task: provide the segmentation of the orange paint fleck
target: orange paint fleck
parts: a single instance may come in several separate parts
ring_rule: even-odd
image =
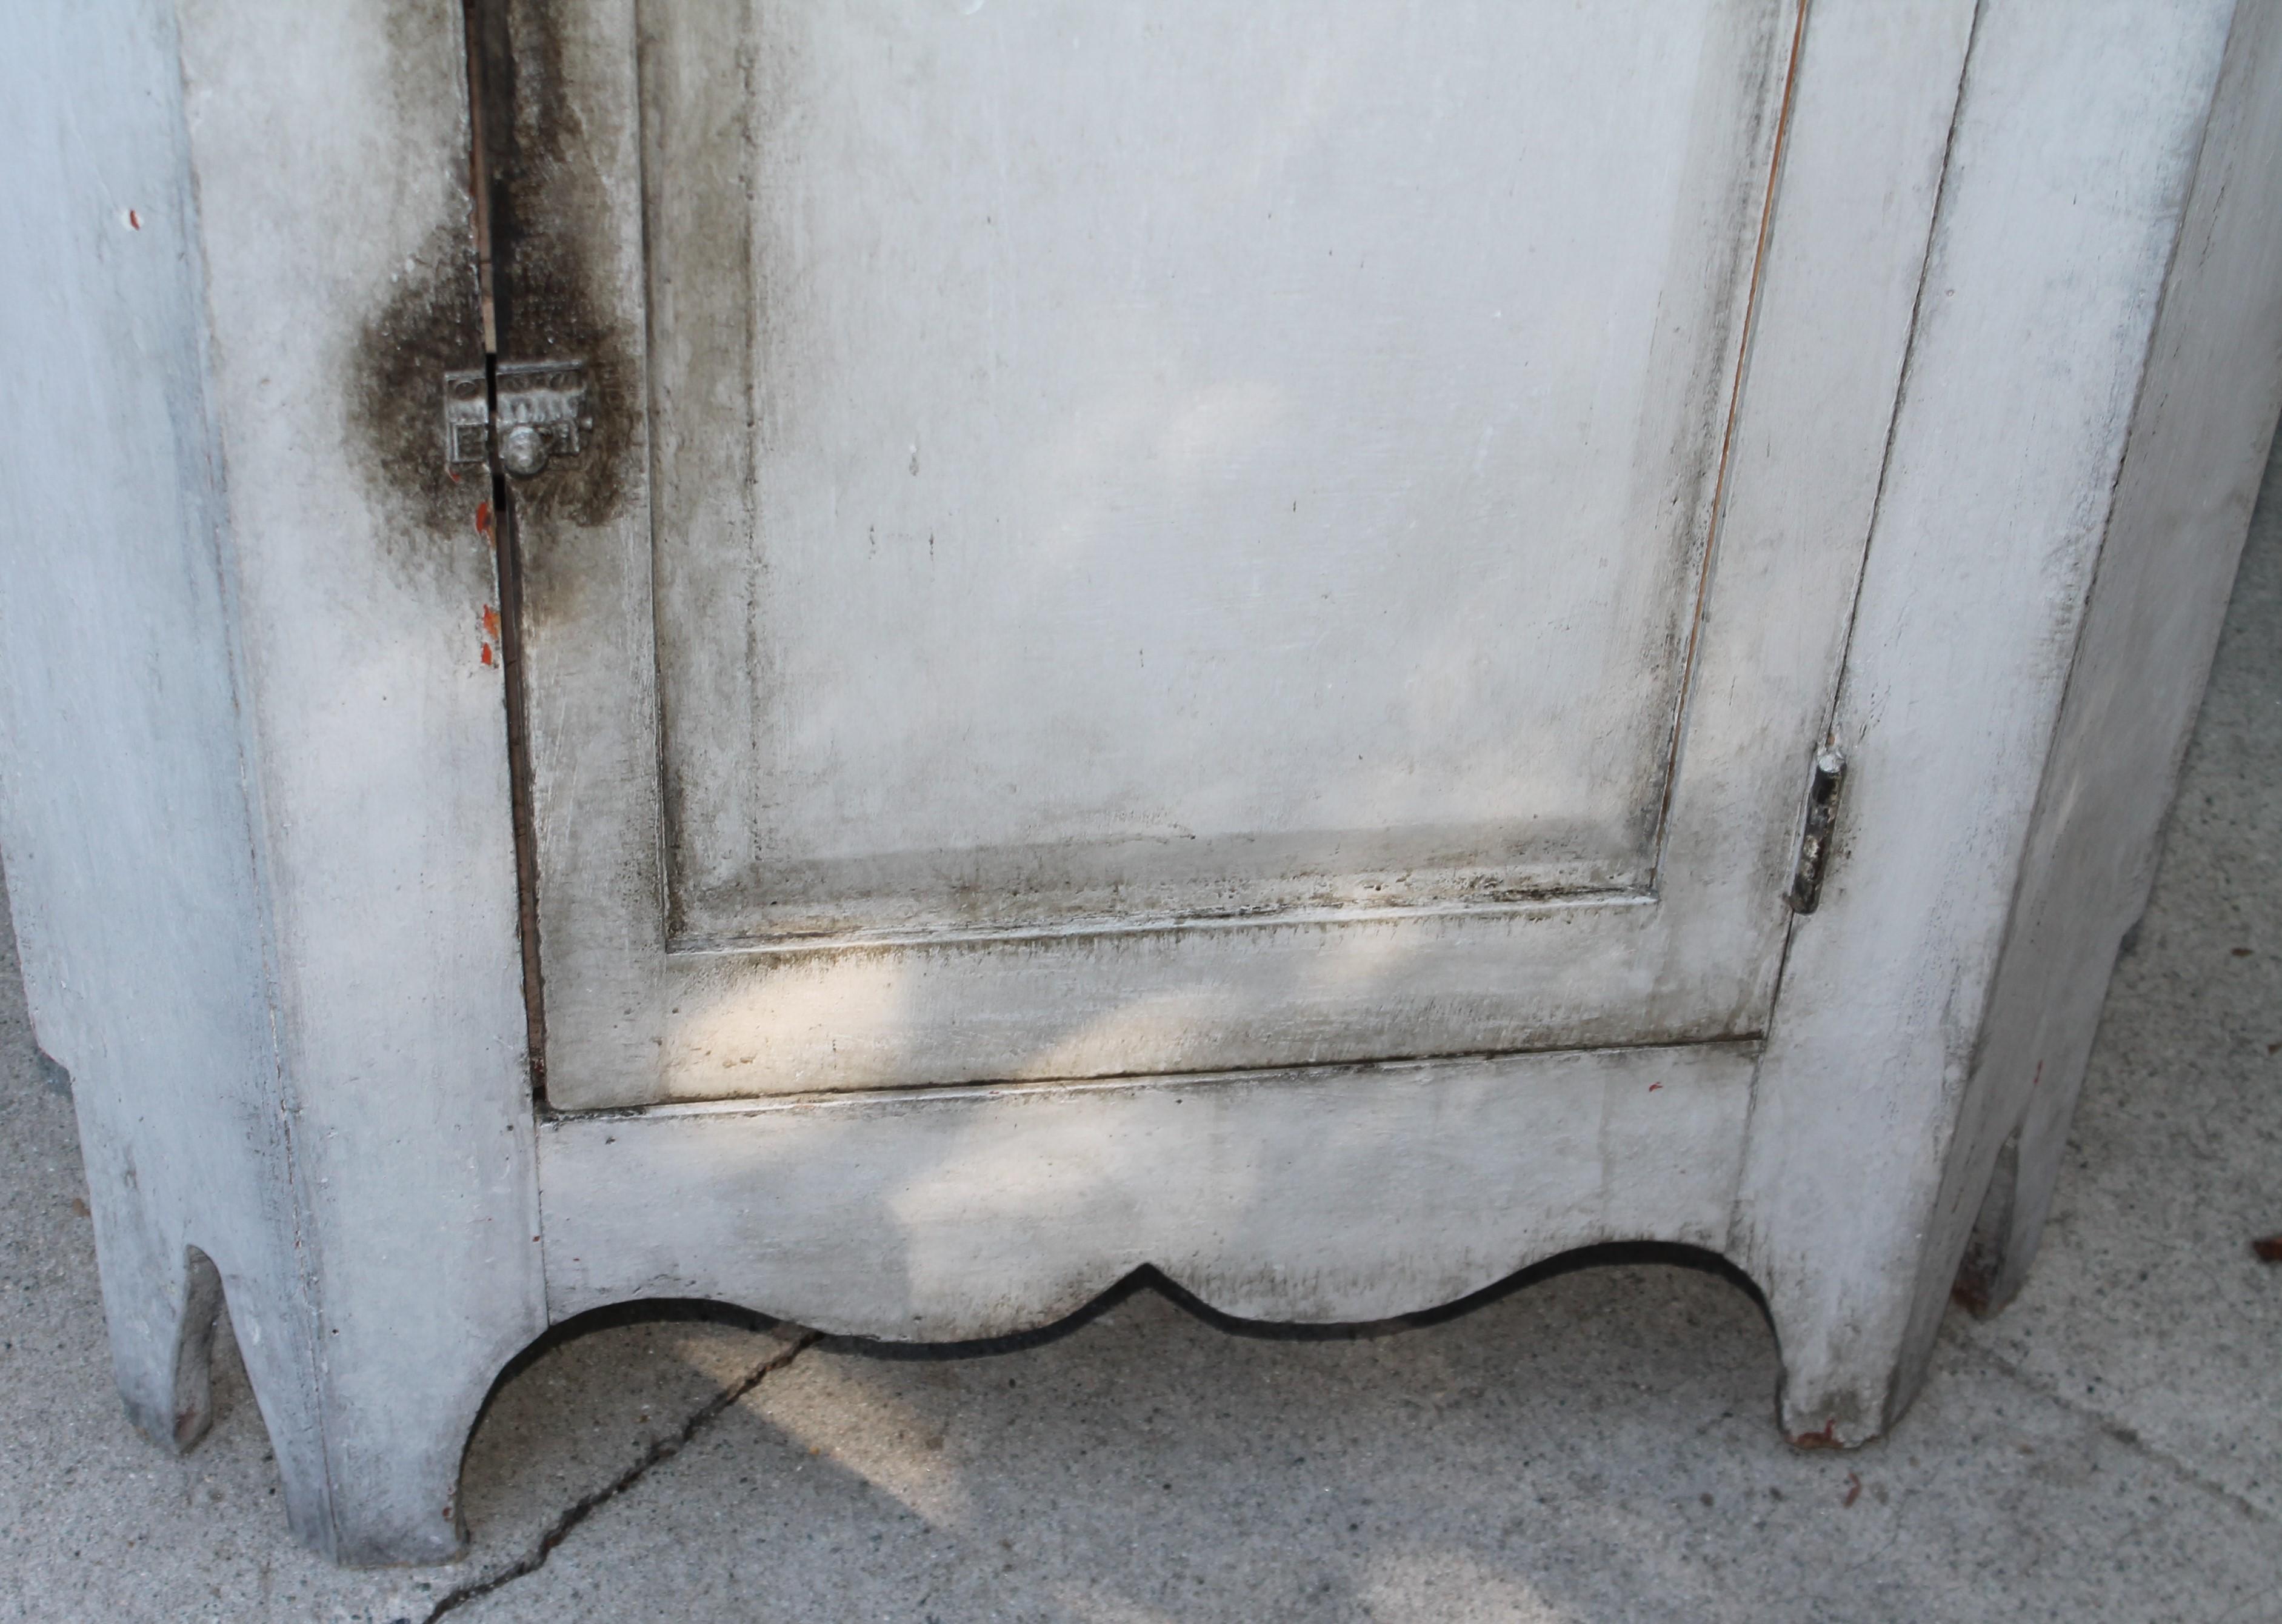
[[[1818,1432],[1793,1435],[1789,1441],[1796,1449],[1843,1448],[1836,1434],[1836,1420],[1835,1417],[1828,1419],[1824,1427]]]
[[[501,635],[501,622],[497,608],[486,604],[482,609],[479,619],[483,629],[489,638],[496,640]]]
[[[481,645],[480,653],[481,662],[487,668],[494,665],[494,655],[493,646],[487,642]]]
[[[488,499],[479,500],[476,513],[476,527],[479,534],[489,535],[492,524],[492,510]]]

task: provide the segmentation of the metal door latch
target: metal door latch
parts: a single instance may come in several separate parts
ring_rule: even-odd
[[[1817,749],[1813,761],[1796,862],[1785,900],[1793,911],[1802,915],[1813,913],[1818,904],[1829,852],[1838,796],[1846,768],[1845,755],[1835,746],[1827,745]]]
[[[447,467],[487,463],[493,449],[490,394],[495,391],[499,422],[497,449],[501,465],[509,475],[524,478],[542,471],[555,457],[577,457],[594,421],[587,413],[584,362],[500,362],[490,391],[483,370],[446,373],[443,391]]]

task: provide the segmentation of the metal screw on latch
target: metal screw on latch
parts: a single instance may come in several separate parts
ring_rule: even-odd
[[[547,465],[549,452],[546,437],[537,427],[522,423],[508,429],[501,438],[500,447],[501,462],[508,474],[516,477],[528,477],[543,470]]]

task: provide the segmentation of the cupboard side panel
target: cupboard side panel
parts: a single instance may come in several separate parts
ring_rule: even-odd
[[[1985,0],[1978,19],[1833,731],[1851,760],[1820,911],[1797,922],[1758,1085],[1738,1228],[1740,1258],[1766,1290],[1786,1349],[1786,1426],[1821,1442],[1859,1442],[1895,1419],[1909,1395],[1898,1375],[1948,1148],[1963,1106],[2054,727],[2229,27],[2230,4],[2159,5],[2124,0],[2060,8]]]
[[[228,482],[262,844],[276,928],[280,1039],[294,1097],[290,1129],[305,1220],[296,1243],[314,1283],[336,1554],[344,1560],[437,1559],[457,1544],[455,1481],[467,1428],[498,1367],[543,1326],[501,670],[491,633],[498,592],[479,478],[454,480],[443,465],[441,374],[481,362],[470,233],[464,20],[456,0],[321,10],[258,0],[185,10],[182,73],[203,231],[214,394]]]
[[[2282,174],[2282,10],[2255,4],[2239,9],[2184,227],[2180,234],[2029,846],[2018,900],[1918,1290],[1911,1346],[1929,1349],[1950,1272],[2001,1142],[2020,1125],[2019,1177],[2002,1226],[1981,1238],[1996,1261],[1994,1273],[1969,1283],[1984,1307],[1998,1307],[2018,1289],[2036,1247],[2121,937],[2146,907],[2162,829],[2211,662],[2282,398],[2282,210],[2275,207],[2273,177]]]
[[[13,396],[0,437],[0,835],[27,1001],[40,1046],[71,1073],[115,1366],[131,1415],[161,1442],[179,1442],[173,1354],[190,1296],[185,1248],[197,1246],[218,1265],[288,1492],[305,1533],[327,1517],[312,1319],[292,1243],[298,1223],[254,821],[248,800],[246,721],[232,655],[234,585],[205,344],[201,247],[171,7],[154,0],[103,0],[100,4],[0,10],[0,143],[10,169],[0,199],[0,333]]]

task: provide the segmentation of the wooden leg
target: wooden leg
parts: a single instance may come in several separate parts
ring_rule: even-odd
[[[220,1272],[202,1250],[186,1247],[173,1271],[148,1270],[105,1259],[105,1293],[115,1376],[130,1420],[146,1437],[171,1453],[185,1452],[203,1436],[212,1421],[211,1349],[223,1299]],[[122,1272],[137,1278],[116,1280]]]
[[[1945,1301],[1952,1300],[1981,1317],[1997,1313],[2018,1294],[2038,1249],[2064,1155],[2084,1069],[2081,1054],[2054,1075],[2047,1070],[1994,1157],[1970,1235],[1962,1245],[1929,1239],[1913,1280],[1898,1254],[1869,1294],[1842,1294],[1814,1283],[1815,1268],[1794,1264],[1792,1287],[1767,1292],[1784,1357],[1781,1425],[1793,1443],[1802,1447],[1850,1447],[1867,1442],[1896,1424],[1921,1388],[1930,1366]]]
[[[363,1302],[349,1302],[323,1316],[326,1376],[322,1402],[324,1469],[321,1483],[311,1487],[313,1503],[322,1489],[323,1520],[295,1512],[295,1532],[331,1560],[352,1566],[414,1566],[450,1562],[465,1550],[466,1535],[459,1493],[461,1468],[470,1432],[496,1378],[528,1339],[518,1334],[489,1340],[431,1336],[412,1343],[398,1325]]]
[[[2017,1127],[2002,1147],[1952,1289],[1953,1300],[1976,1316],[1986,1318],[2001,1310],[2017,1289],[2025,1268],[2006,1269],[2019,1188],[2020,1131]]]
[[[1778,1328],[1783,1363],[1778,1419],[1787,1440],[1797,1449],[1851,1449],[1875,1440],[1890,1424],[1889,1399],[1896,1385],[1899,1357],[1867,1360],[1858,1357],[1838,1364],[1816,1356],[1818,1338],[1783,1336]],[[1800,1341],[1808,1346],[1794,1352]]]
[[[1908,1248],[1915,1227],[1896,1225],[1879,1265],[1865,1271],[1850,1249],[1862,1248],[1863,1235],[1836,1231],[1787,1253],[1781,1267],[1754,1270],[1775,1330],[1782,1365],[1778,1419],[1787,1441],[1799,1449],[1850,1449],[1872,1442],[1898,1423],[1923,1381],[1929,1349],[1920,1328],[1924,1269],[1913,1267]],[[1818,1255],[1815,1241],[1821,1239],[1828,1255]]]
[[[264,1360],[264,1348],[241,1329],[248,1367],[280,1465],[291,1527],[301,1541],[335,1563],[361,1567],[441,1564],[457,1558],[468,1543],[458,1493],[462,1460],[474,1420],[503,1359],[487,1349],[466,1348],[447,1372],[433,1358],[415,1373],[397,1358],[398,1339],[331,1335],[327,1328],[327,1380],[321,1389],[292,1381],[286,1358]],[[289,1467],[285,1438],[296,1442]]]
[[[431,1360],[415,1373],[394,1357],[400,1344],[391,1337],[327,1336],[327,1380],[320,1386],[298,1379],[303,1351],[290,1334],[272,1334],[233,1290],[233,1323],[281,1473],[289,1520],[297,1538],[332,1561],[349,1566],[421,1566],[450,1562],[465,1550],[466,1532],[457,1495],[462,1460],[473,1422],[503,1359],[489,1349],[469,1348],[448,1372]]]
[[[318,1380],[314,1329],[320,1322],[299,1282],[225,1271],[200,1248],[154,1238],[149,1214],[118,1186],[96,1184],[97,1241],[115,1376],[128,1418],[142,1434],[172,1454],[192,1449],[213,1423],[211,1356],[226,1296],[239,1348],[280,1474],[288,1521],[298,1539],[330,1559],[349,1566],[422,1565],[451,1561],[466,1545],[456,1488],[467,1436],[496,1372],[514,1350],[470,1347],[454,1372],[400,1359],[399,1340],[385,1334],[328,1337],[323,1380]]]
[[[430,1393],[409,1391],[363,1411],[373,1419],[361,1427],[346,1415],[335,1414],[338,1441],[329,1489],[329,1520],[322,1530],[306,1528],[297,1517],[295,1532],[334,1562],[351,1566],[423,1566],[448,1562],[461,1555],[468,1543],[458,1494],[461,1465],[470,1432],[489,1380],[474,1383],[474,1399],[469,1404],[438,1407]]]
[[[2033,1096],[2020,1123],[2002,1149],[1952,1289],[1955,1300],[1977,1316],[1989,1317],[2003,1310],[2019,1293],[2038,1250],[2066,1150],[2069,1129],[2081,1087],[2082,1067],[2077,1067],[2072,1083]]]

